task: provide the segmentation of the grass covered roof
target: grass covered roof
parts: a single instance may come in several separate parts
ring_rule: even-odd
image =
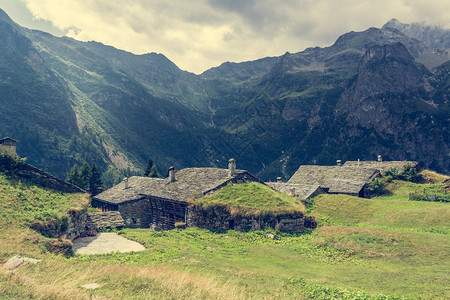
[[[230,184],[222,188],[215,193],[195,200],[194,204],[200,205],[203,209],[214,206],[226,206],[231,214],[235,215],[239,214],[241,215],[256,216],[269,213],[274,215],[303,212],[305,211],[305,207],[299,199],[276,191],[266,185],[253,182],[238,184]]]

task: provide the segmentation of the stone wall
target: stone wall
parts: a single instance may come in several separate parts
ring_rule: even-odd
[[[44,187],[49,188],[65,193],[87,193],[78,187],[64,181],[48,173],[33,166],[28,164],[24,164],[24,165],[20,167],[20,175],[31,180],[35,183],[39,185]]]
[[[188,221],[187,226],[195,226],[200,228],[220,230],[221,231],[232,229],[240,231],[246,231],[258,229],[271,228],[277,229],[288,232],[301,232],[304,228],[304,223],[303,214],[300,212],[291,214],[287,214],[275,216],[271,215],[258,216],[258,217],[253,216],[231,215],[226,206],[213,206],[207,209],[203,209],[198,206],[189,206]]]
[[[72,240],[78,237],[87,236],[91,236],[96,234],[96,227],[90,222],[86,208],[82,210],[70,210],[68,213],[69,217],[68,224],[67,228],[65,232],[65,238]]]
[[[109,212],[104,212],[88,213],[88,222],[93,226],[98,229],[99,228],[120,228],[125,226],[125,223],[119,211],[107,211]]]
[[[186,218],[186,211],[187,203],[183,202],[157,198],[155,197],[144,197],[138,200],[132,201],[119,204],[118,210],[123,218],[126,227],[137,228],[147,228],[162,229],[166,230],[175,228],[175,222],[185,222]]]
[[[124,221],[126,227],[133,228],[148,228],[152,220],[152,211],[149,199],[143,198],[141,199],[127,202],[119,204],[118,209]]]

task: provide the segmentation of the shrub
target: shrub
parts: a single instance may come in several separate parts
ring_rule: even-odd
[[[22,165],[23,166],[25,163],[26,158],[21,158],[4,150],[4,151],[0,152],[0,172],[2,172],[6,174],[7,175],[15,175]]]
[[[416,168],[410,167],[406,168],[400,172],[397,168],[393,168],[389,169],[384,172],[384,175],[386,182],[390,182],[393,180],[400,180],[407,181],[415,183],[418,183],[422,181],[422,175],[418,173]]]
[[[370,194],[375,195],[381,195],[385,193],[386,193],[386,178],[375,178],[375,180],[370,183],[368,187],[368,190]]]
[[[415,168],[407,167],[409,168],[404,169],[401,174],[401,180],[409,181],[414,183],[418,183],[422,181],[422,175],[418,173],[416,168]]]

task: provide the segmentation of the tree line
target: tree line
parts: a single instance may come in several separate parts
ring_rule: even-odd
[[[66,181],[85,190],[89,192],[93,195],[96,195],[103,191],[103,184],[101,179],[101,175],[96,165],[94,163],[91,168],[85,161],[80,168],[76,163],[72,168],[67,174]]]
[[[66,181],[85,190],[89,192],[93,195],[97,195],[104,190],[104,185],[102,181],[102,175],[96,165],[94,164],[90,167],[88,163],[84,162],[79,168],[76,163],[67,174]],[[146,177],[160,177],[156,165],[151,158],[148,161],[147,166],[143,174]]]

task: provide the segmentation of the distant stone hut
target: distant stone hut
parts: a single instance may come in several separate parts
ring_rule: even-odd
[[[343,167],[353,167],[366,168],[375,169],[382,173],[390,169],[394,168],[400,171],[400,172],[408,168],[419,168],[419,163],[415,161],[383,161],[380,154],[377,161],[346,161]]]
[[[0,152],[5,151],[6,151],[12,154],[17,155],[16,148],[18,141],[8,137],[7,137],[0,139]]]
[[[119,211],[125,222],[125,227],[143,228],[170,229],[174,228],[176,222],[188,223],[188,200],[202,197],[214,192],[230,183],[236,184],[247,182],[262,182],[245,170],[236,170],[236,165],[234,159],[230,159],[228,169],[214,168],[187,168],[176,172],[173,167],[169,168],[169,177],[165,179],[134,176],[107,190],[93,197],[92,206],[101,208],[105,211]]]
[[[302,165],[289,180],[287,184],[318,185],[324,191],[331,194],[346,194],[360,197],[364,197],[366,194],[368,185],[376,178],[380,176],[380,172],[376,169],[356,167],[335,166]]]
[[[298,198],[304,200],[311,198],[320,194],[325,193],[323,189],[319,185],[315,184],[316,185],[304,184],[288,183],[277,181],[279,182],[266,182],[266,184],[275,190]]]

